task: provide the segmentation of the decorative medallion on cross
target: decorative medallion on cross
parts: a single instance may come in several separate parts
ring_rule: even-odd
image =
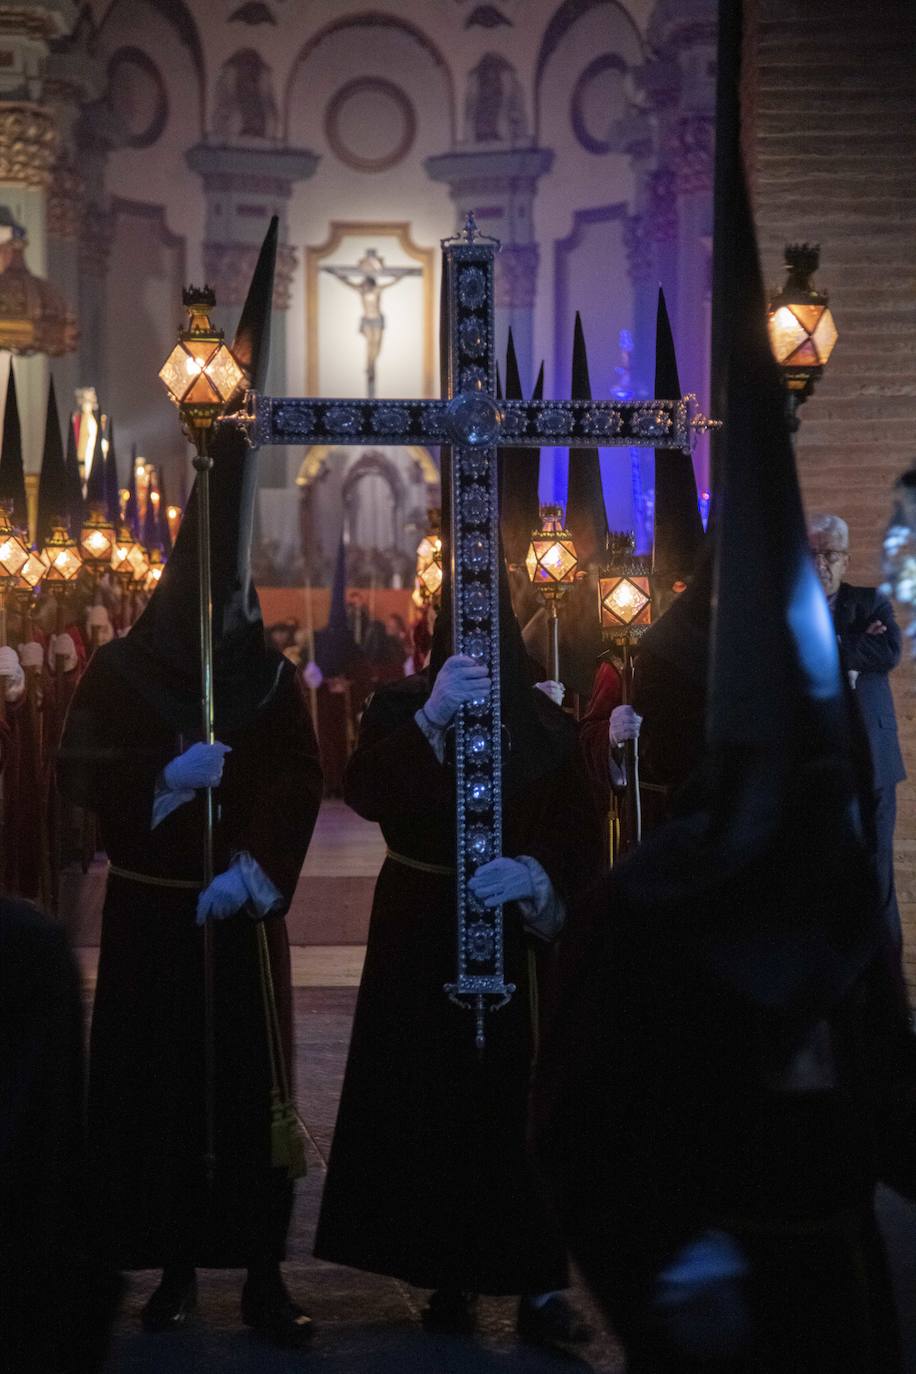
[[[460,708],[455,724],[456,848],[457,915],[455,980],[444,988],[450,999],[474,1011],[477,1046],[484,1048],[486,1012],[506,1005],[516,988],[505,979],[502,908],[487,910],[468,892],[468,881],[479,866],[502,853],[501,725],[498,588],[499,530],[497,448],[502,443],[516,447],[660,447],[690,451],[696,434],[710,427],[691,395],[680,400],[608,401],[530,401],[496,399],[493,271],[499,241],[480,233],[470,213],[462,233],[442,241],[445,358],[443,368],[445,394],[441,400],[378,400],[279,398],[250,394],[246,422],[252,445],[313,444],[446,445],[450,462],[451,518],[447,533],[455,653],[467,654],[487,666],[492,686],[488,697]]]

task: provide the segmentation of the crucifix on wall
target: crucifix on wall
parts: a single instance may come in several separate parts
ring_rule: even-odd
[[[500,641],[498,584],[500,555],[497,454],[500,444],[536,449],[541,446],[629,448],[638,446],[691,451],[695,435],[709,426],[689,396],[680,400],[610,401],[541,401],[499,400],[496,395],[494,264],[499,242],[480,234],[471,214],[462,233],[443,242],[444,359],[445,394],[441,400],[374,400],[248,397],[253,411],[246,419],[252,444],[445,445],[450,467],[451,489],[450,527],[445,536],[451,572],[454,652],[468,655],[489,668],[490,695],[459,709],[455,727],[457,963],[455,980],[444,989],[452,999],[474,1011],[477,1043],[484,1044],[486,1013],[505,1004],[516,989],[504,979],[502,910],[482,907],[467,886],[477,868],[502,852]]]
[[[371,400],[375,399],[376,365],[382,347],[385,324],[385,319],[381,309],[381,295],[404,278],[422,276],[422,269],[410,267],[387,267],[375,248],[369,248],[354,266],[325,266],[321,269],[357,292],[360,298],[362,314],[358,330],[366,340],[366,397]]]

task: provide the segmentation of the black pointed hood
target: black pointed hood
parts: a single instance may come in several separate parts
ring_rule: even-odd
[[[52,377],[49,386],[42,466],[40,472],[38,496],[38,513],[36,538],[39,548],[45,544],[54,524],[61,522],[68,523],[68,492],[59,418],[54,382]]]
[[[21,427],[18,406],[13,363],[11,358],[3,425],[2,446],[0,450],[0,503],[9,506],[13,527],[23,531],[28,531],[28,513],[22,449]]]
[[[85,511],[85,504],[77,451],[76,429],[72,414],[67,420],[67,439],[65,463],[69,523],[72,536],[79,539]]]
[[[98,506],[107,511],[107,501],[108,497],[105,467],[105,460],[102,449],[102,438],[107,436],[107,417],[100,412],[99,429],[91,466],[86,481],[86,504],[94,506]]]
[[[220,425],[211,445],[210,499],[215,711],[217,731],[227,732],[247,724],[271,695],[285,660],[275,650],[266,648],[260,605],[251,577],[250,553],[257,478],[255,452],[249,448],[244,434],[231,425]],[[104,647],[114,662],[177,728],[186,732],[200,730],[200,695],[197,556],[199,483],[195,481],[173,550],[159,582],[141,616],[125,638]],[[251,367],[252,386],[262,386],[268,364],[270,316],[278,222],[274,216],[264,241],[232,347],[240,362]]]
[[[113,420],[109,416],[108,425],[108,449],[105,459],[105,481],[106,507],[109,520],[117,527],[120,516],[120,491],[115,444]]]
[[[173,545],[171,535],[168,518],[169,499],[167,493],[164,471],[160,466],[158,473],[158,487],[160,499],[159,503],[158,516],[160,537],[163,549],[167,557],[171,555]]]
[[[342,536],[339,542],[331,591],[328,624],[315,633],[315,661],[325,678],[346,676],[354,655],[360,651],[347,619],[346,601],[347,573],[345,540]]]
[[[688,579],[692,573],[704,535],[699,511],[692,456],[679,450],[655,449],[655,483],[653,571],[663,583],[676,578]],[[672,333],[663,290],[659,287],[657,312],[655,382],[653,395],[659,399],[681,399],[681,392]]]
[[[749,204],[743,184],[737,200],[735,229],[736,297],[744,303],[733,321],[725,416],[725,457],[716,534],[716,567],[708,735],[713,747],[748,746],[770,747],[774,739],[788,739],[803,714],[840,729],[845,713],[836,640],[827,604],[809,556],[805,523],[785,405],[784,384],[770,350],[766,325],[766,302]]]
[[[597,447],[569,449],[569,466],[566,517],[566,523],[575,543],[581,568],[601,559],[606,547],[607,525]],[[584,334],[580,315],[577,311],[575,319],[572,366],[571,396],[573,400],[591,399],[592,395]]]
[[[137,447],[135,443],[131,445],[131,452],[126,487],[128,494],[125,512],[125,519],[135,540],[140,538],[139,504],[136,479],[136,469]]]
[[[523,564],[529,546],[532,532],[539,524],[538,482],[539,478],[539,450],[519,447],[502,447],[498,450],[499,468],[501,532],[506,554],[511,565]],[[505,396],[507,400],[522,400],[523,393],[511,329],[508,337]]]

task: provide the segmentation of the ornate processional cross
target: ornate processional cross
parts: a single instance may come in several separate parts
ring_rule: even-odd
[[[251,445],[319,444],[448,445],[451,465],[451,521],[447,537],[452,579],[454,652],[469,655],[488,667],[492,687],[488,698],[460,708],[455,729],[457,916],[456,978],[444,988],[451,999],[474,1011],[477,1047],[485,1044],[485,1013],[505,1005],[516,988],[505,981],[502,909],[486,910],[470,893],[466,884],[479,866],[502,853],[501,738],[498,594],[499,523],[497,469],[497,446],[663,447],[690,452],[694,435],[709,424],[695,408],[695,398],[630,402],[496,400],[493,274],[498,241],[480,234],[470,214],[462,234],[442,241],[446,321],[445,396],[439,401],[275,398],[251,393],[246,420]]]

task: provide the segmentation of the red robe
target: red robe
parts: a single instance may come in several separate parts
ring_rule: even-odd
[[[105,901],[90,1056],[89,1124],[99,1231],[108,1253],[121,1268],[146,1268],[181,1261],[212,1267],[236,1267],[283,1257],[292,1196],[285,1172],[270,1167],[268,1114],[270,1077],[254,920],[245,912],[215,925],[216,1071],[216,1172],[209,1189],[204,1175],[203,934],[194,921],[197,889],[156,885],[111,873]],[[202,871],[203,797],[180,807],[150,830],[156,776],[188,744],[112,669],[105,646],[96,651],[74,698],[62,746],[58,777],[66,797],[97,812],[103,844],[113,865],[135,874],[199,883]],[[275,692],[250,723],[222,740],[232,747],[216,797],[215,871],[223,871],[238,850],[247,850],[290,903],[320,804],[321,778],[314,736],[297,674],[288,662],[281,669]],[[290,968],[285,920],[271,916],[265,921],[288,1064],[292,1064]]]

